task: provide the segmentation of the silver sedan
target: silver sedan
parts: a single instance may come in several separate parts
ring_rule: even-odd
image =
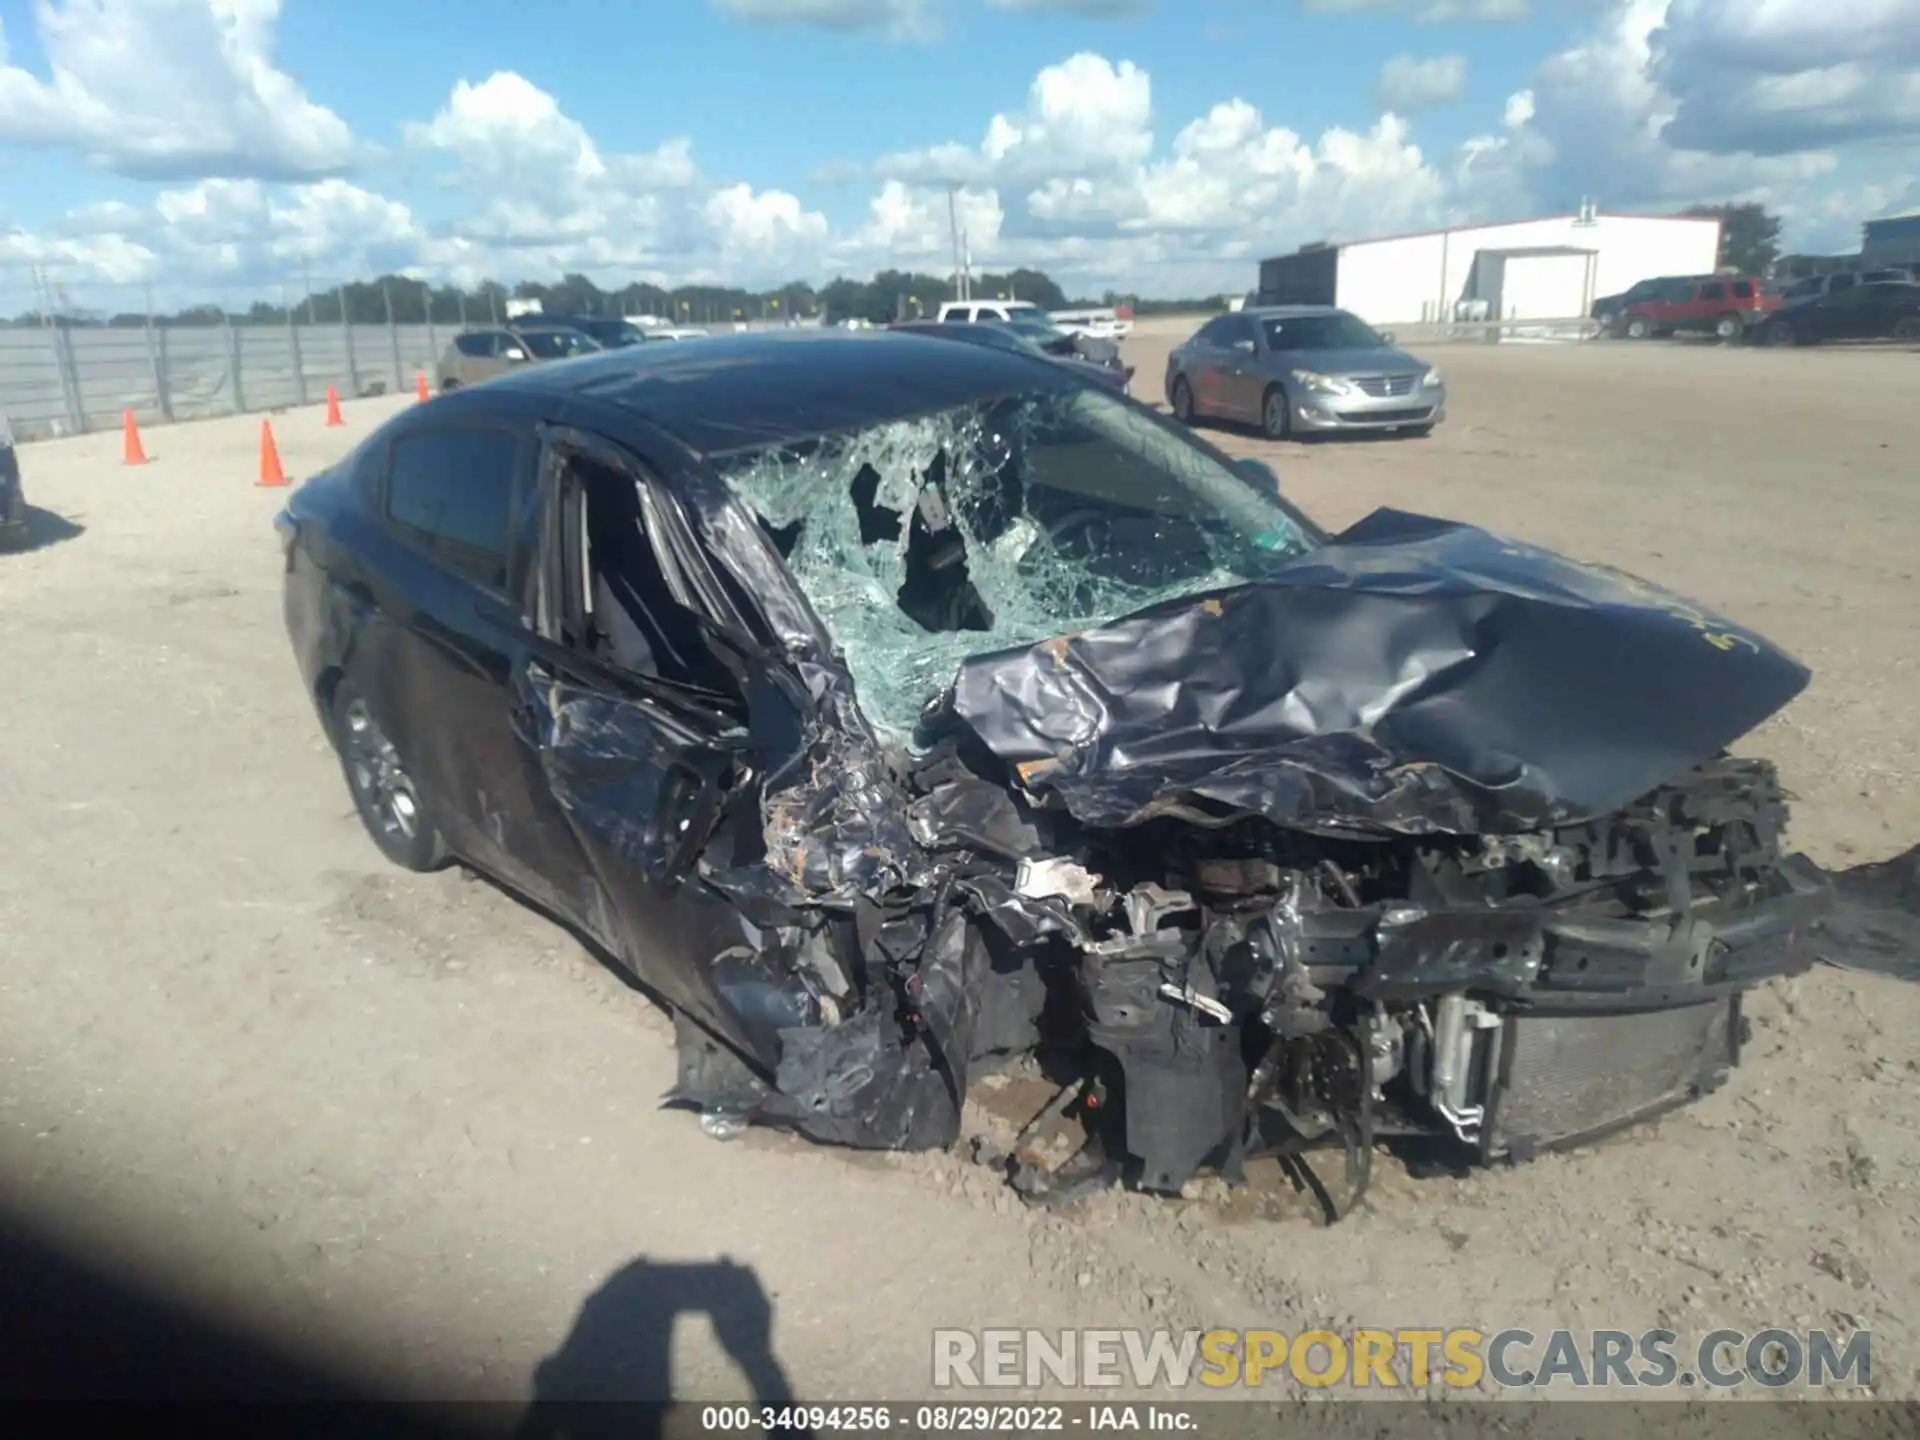
[[[1268,438],[1282,439],[1310,433],[1345,431],[1392,431],[1423,436],[1445,417],[1446,392],[1438,370],[1394,346],[1392,334],[1378,332],[1353,315],[1334,306],[1254,307],[1213,319],[1169,354],[1165,383],[1167,399],[1176,417],[1185,424],[1206,416],[1258,425]]]

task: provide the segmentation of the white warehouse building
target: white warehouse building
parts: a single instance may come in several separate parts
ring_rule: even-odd
[[[1454,320],[1562,320],[1588,316],[1595,299],[1620,293],[1644,278],[1713,274],[1718,262],[1722,226],[1716,218],[1615,214],[1586,209],[1576,213],[1517,222],[1463,227],[1311,248],[1260,262],[1259,304],[1335,304],[1376,325],[1432,323]]]

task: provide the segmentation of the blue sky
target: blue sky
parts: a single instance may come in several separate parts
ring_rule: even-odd
[[[1700,200],[1759,198],[1781,212],[1801,244],[1847,245],[1862,218],[1919,204],[1920,4],[1912,0],[1340,0],[573,0],[396,4],[347,0],[0,0],[0,280],[32,263],[99,287],[156,281],[221,288],[390,267],[455,278],[540,276],[578,268],[601,278],[773,280],[945,263],[945,184],[955,181],[977,263],[1042,265],[1091,287],[1188,294],[1244,282],[1249,257],[1304,241],[1563,209],[1591,192],[1608,208],[1667,209]]]

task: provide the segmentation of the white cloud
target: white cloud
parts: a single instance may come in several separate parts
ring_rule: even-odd
[[[1060,13],[1092,18],[1130,18],[1148,13],[1153,7],[1153,0],[986,0],[990,8],[1017,13]]]
[[[984,138],[975,149],[953,144],[884,157],[877,168],[882,177],[926,183],[1038,182],[1069,175],[1100,175],[1140,164],[1152,150],[1151,84],[1147,73],[1129,60],[1114,62],[1088,51],[1042,69],[1031,85],[1025,110],[1014,115],[996,114],[987,125]]]
[[[691,137],[671,134],[633,152],[609,151],[552,95],[510,70],[462,82],[400,133],[412,168],[436,184],[430,214],[340,177],[285,184],[219,167],[149,197],[96,202],[0,243],[0,272],[26,262],[128,283],[152,276],[179,291],[199,285],[266,286],[393,271],[471,282],[584,272],[602,283],[711,281],[760,285],[894,267],[944,273],[953,260],[947,186],[978,270],[1038,265],[1075,290],[1194,294],[1246,285],[1253,259],[1307,242],[1568,208],[1587,195],[1609,209],[1673,208],[1700,201],[1759,199],[1787,216],[1789,245],[1850,244],[1861,219],[1920,202],[1916,148],[1899,149],[1910,43],[1915,0],[1830,0],[1854,29],[1837,37],[1813,27],[1807,0],[1580,0],[1591,16],[1572,44],[1544,58],[1487,129],[1460,146],[1422,145],[1407,115],[1464,88],[1456,57],[1388,62],[1380,75],[1384,113],[1369,127],[1302,131],[1228,93],[1198,115],[1160,115],[1148,70],[1123,58],[1082,51],[1038,70],[1020,106],[988,118],[976,137],[838,166],[838,179],[873,183],[866,208],[834,226],[801,189],[765,189],[701,171]],[[249,53],[267,55],[271,6],[250,5]],[[932,8],[861,0],[872,24]],[[1875,81],[1854,85],[1846,67],[1867,67]],[[829,0],[815,0],[807,10],[820,25]]]
[[[1423,23],[1471,22],[1500,22],[1526,19],[1531,14],[1531,0],[1304,0],[1305,9],[1331,13],[1410,12]]]
[[[351,167],[356,147],[345,121],[309,99],[298,83],[272,62],[277,0],[48,0],[35,8],[40,41],[49,65],[45,79],[7,62],[7,48],[0,34],[0,143],[68,150],[121,174],[144,178],[252,177],[283,180],[339,173]]]
[[[1375,103],[1382,110],[1405,115],[1458,100],[1466,90],[1467,62],[1463,55],[1444,55],[1423,59],[1408,55],[1397,55],[1384,62],[1376,82]]]
[[[1650,35],[1653,74],[1674,100],[1673,116],[1663,136],[1670,143],[1717,153],[1748,151],[1778,154],[1865,139],[1920,136],[1920,2],[1904,0],[1673,0],[1660,27]]]
[[[938,37],[939,27],[932,0],[712,0],[716,8],[742,21],[760,24],[786,24],[844,32],[877,32],[891,39],[924,41]]]

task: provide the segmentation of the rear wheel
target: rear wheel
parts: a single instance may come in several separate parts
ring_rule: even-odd
[[[1782,320],[1777,320],[1769,324],[1765,332],[1765,340],[1768,345],[1776,347],[1786,347],[1798,344],[1798,337],[1792,323]]]
[[[1268,388],[1263,398],[1261,413],[1261,431],[1267,439],[1284,440],[1290,437],[1290,408],[1284,390],[1278,386]]]
[[[334,737],[349,787],[363,825],[382,853],[395,864],[413,871],[429,871],[444,867],[450,856],[393,744],[376,722],[364,698],[350,680],[342,679],[334,692],[332,707]]]
[[[1626,322],[1624,332],[1628,339],[1639,340],[1649,338],[1652,332],[1652,327],[1649,321],[1642,317],[1633,317]]]
[[[1183,424],[1191,425],[1195,418],[1192,394],[1188,383],[1184,377],[1176,377],[1170,393],[1170,402],[1174,418]]]
[[[1730,342],[1742,337],[1745,327],[1740,315],[1730,312],[1719,317],[1715,322],[1714,333],[1722,342]]]

